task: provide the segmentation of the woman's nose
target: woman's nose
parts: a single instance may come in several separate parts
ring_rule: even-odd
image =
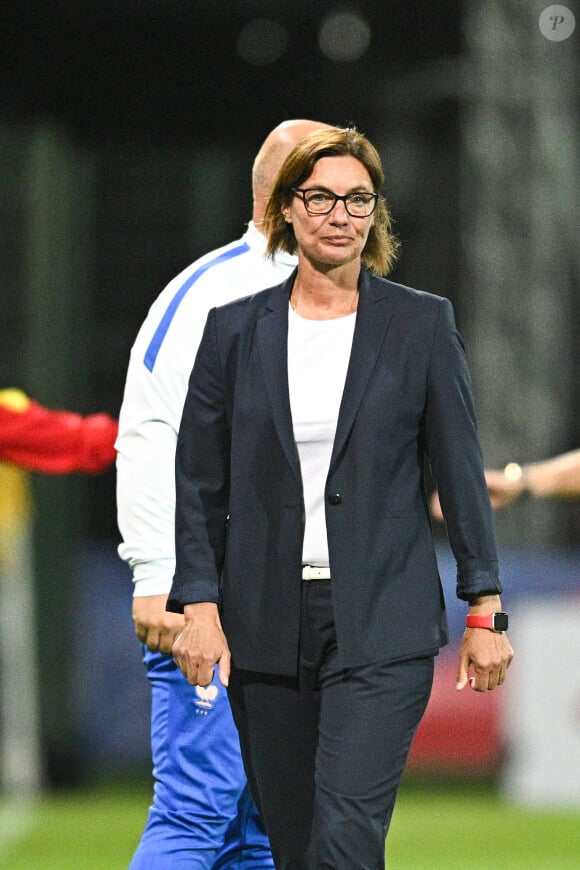
[[[346,203],[342,200],[337,200],[331,212],[331,221],[343,223],[348,221],[348,213],[346,209]]]

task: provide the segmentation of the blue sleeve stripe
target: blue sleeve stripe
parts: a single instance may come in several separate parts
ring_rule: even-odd
[[[240,255],[250,250],[249,245],[244,242],[238,246],[227,250],[200,266],[184,283],[178,290],[168,306],[149,344],[144,357],[144,363],[147,369],[152,372],[159,352],[179,305],[189,290],[206,271],[220,263]]]

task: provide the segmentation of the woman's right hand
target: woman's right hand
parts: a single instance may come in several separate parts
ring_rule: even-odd
[[[214,667],[218,664],[220,681],[226,688],[229,680],[231,656],[228,645],[221,626],[217,605],[211,602],[202,602],[184,606],[185,626],[175,639],[172,649],[172,654],[175,662],[191,685],[207,686],[213,681]]]

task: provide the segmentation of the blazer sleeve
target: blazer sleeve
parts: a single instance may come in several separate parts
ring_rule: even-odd
[[[483,594],[495,594],[502,591],[498,573],[498,564],[493,525],[493,516],[484,475],[483,459],[478,437],[471,382],[462,340],[456,328],[451,303],[443,298],[434,334],[429,365],[426,418],[426,446],[446,523],[449,539],[457,564],[457,594],[460,599],[469,600]]]
[[[214,308],[209,315],[190,379],[177,440],[175,472],[176,476],[176,509],[175,522],[176,568],[166,610],[182,613],[185,605],[190,603],[219,601],[219,584],[225,549],[225,541],[229,496],[230,429],[223,389],[223,380],[217,345],[216,328],[216,313]]]

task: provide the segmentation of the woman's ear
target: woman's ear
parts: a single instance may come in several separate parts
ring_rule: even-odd
[[[286,222],[291,224],[292,223],[290,206],[288,205],[282,205],[281,208],[281,212]]]

